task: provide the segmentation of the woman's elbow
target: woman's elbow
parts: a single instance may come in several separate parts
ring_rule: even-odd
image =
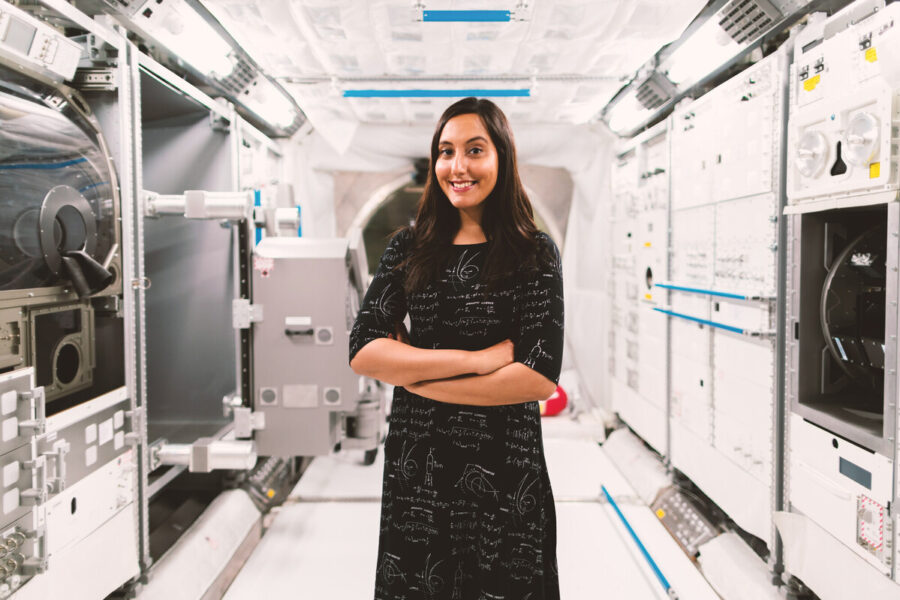
[[[553,381],[541,376],[543,380],[537,388],[537,390],[539,397],[534,399],[541,401],[546,400],[556,391],[557,385]]]

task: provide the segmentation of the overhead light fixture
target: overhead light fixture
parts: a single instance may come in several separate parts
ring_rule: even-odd
[[[270,124],[283,129],[289,128],[295,121],[298,114],[293,102],[289,99],[281,89],[264,76],[260,76],[241,93],[240,101],[250,110]]]
[[[132,23],[159,43],[202,73],[216,79],[224,79],[232,73],[234,66],[233,47],[207,21],[183,0],[149,0],[140,6],[131,16]]]
[[[743,48],[736,42],[720,27],[715,19],[711,18],[673,52],[661,66],[670,81],[679,85],[687,84],[698,80],[734,56]]]
[[[639,81],[633,81],[619,97],[614,100],[604,114],[605,119],[612,130],[621,135],[632,132],[652,118],[659,108],[672,98],[676,91],[673,85],[664,77],[658,73],[652,71],[648,76]]]
[[[731,0],[722,8],[711,16],[668,55],[660,66],[660,70],[666,73],[670,81],[678,85],[683,86],[696,82],[726,63],[759,37],[764,34],[784,16],[769,0]]]
[[[620,135],[625,135],[635,130],[653,115],[653,110],[647,108],[639,101],[636,86],[630,86],[623,96],[615,101],[606,111],[604,117],[610,129]]]
[[[422,21],[427,22],[510,22],[512,18],[512,12],[508,10],[422,10]]]
[[[346,98],[433,98],[498,97],[530,97],[531,89],[407,89],[392,90],[386,89],[358,89],[356,90],[345,90],[342,96]]]

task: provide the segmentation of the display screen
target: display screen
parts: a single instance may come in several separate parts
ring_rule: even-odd
[[[843,458],[840,458],[839,469],[840,473],[846,476],[854,481],[870,490],[872,485],[872,473]]]

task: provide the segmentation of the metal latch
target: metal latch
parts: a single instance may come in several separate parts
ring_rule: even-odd
[[[251,323],[263,321],[263,306],[258,304],[257,305],[251,304],[249,300],[245,299],[235,299],[233,302],[233,325],[234,329],[245,329],[249,328]]]
[[[42,454],[49,461],[53,461],[55,469],[54,468],[53,476],[47,477],[47,488],[48,492],[56,494],[63,492],[66,487],[66,456],[71,448],[70,444],[65,440],[58,440],[53,445],[52,451]]]
[[[237,439],[247,439],[251,437],[253,431],[265,429],[266,421],[264,412],[254,412],[250,407],[233,407],[234,427],[234,434]]]

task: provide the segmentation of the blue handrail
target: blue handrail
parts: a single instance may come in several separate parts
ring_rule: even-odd
[[[659,308],[653,308],[652,310],[673,316],[718,328],[744,335],[750,335],[745,330],[735,327],[700,318],[695,317]]]
[[[770,297],[760,296],[754,296],[742,295],[699,288],[695,288],[683,286],[679,286],[670,284],[657,283],[653,286],[666,289],[702,294],[719,297],[743,300],[770,300]]]
[[[649,564],[657,578],[669,597],[675,599],[678,597],[674,590],[656,563],[650,555],[646,548],[628,521],[625,517],[608,491],[602,484],[601,489],[606,498],[624,525],[630,535],[637,545],[642,554]]]

